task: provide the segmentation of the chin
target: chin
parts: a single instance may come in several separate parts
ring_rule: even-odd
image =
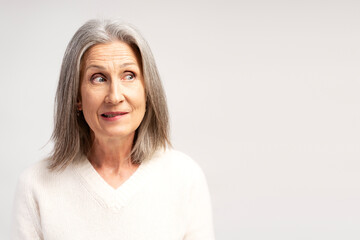
[[[108,137],[113,138],[120,138],[133,137],[135,135],[135,131],[123,131],[116,130],[112,131],[108,131],[106,134]]]

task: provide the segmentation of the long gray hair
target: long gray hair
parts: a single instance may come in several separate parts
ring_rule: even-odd
[[[169,125],[168,112],[165,94],[152,53],[146,41],[134,27],[116,20],[90,20],[83,25],[75,34],[68,45],[63,59],[55,101],[55,124],[52,139],[54,142],[54,147],[50,157],[50,170],[63,169],[82,155],[88,155],[92,145],[91,131],[84,118],[83,114],[78,112],[77,107],[79,96],[81,60],[85,52],[92,46],[103,43],[107,43],[118,40],[122,41],[128,44],[140,58],[145,85],[146,99],[146,113],[140,125],[136,131],[132,149],[129,157],[134,164],[139,164],[144,160],[149,158],[160,148],[165,148],[171,145],[169,137]]]

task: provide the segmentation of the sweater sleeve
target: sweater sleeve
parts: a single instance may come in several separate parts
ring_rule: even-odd
[[[215,239],[214,235],[212,213],[210,197],[206,179],[204,174],[197,164],[194,170],[192,185],[190,192],[188,208],[187,217],[188,225],[184,240],[213,240]]]
[[[30,182],[34,180],[31,176],[27,170],[20,176],[18,180],[17,187],[14,200],[13,212],[12,227],[12,240],[38,240],[43,239],[40,228],[40,216],[37,204],[33,195]]]

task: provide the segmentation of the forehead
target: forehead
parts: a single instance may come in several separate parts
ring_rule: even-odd
[[[137,55],[129,44],[121,41],[113,41],[113,42],[101,44],[97,44],[88,49],[83,56],[82,61],[81,60],[82,65],[87,65],[94,62],[102,62],[113,61],[128,62],[126,61],[133,62],[139,65],[139,60]]]

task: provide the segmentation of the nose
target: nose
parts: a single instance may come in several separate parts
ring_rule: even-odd
[[[125,97],[124,98],[123,90],[120,84],[115,82],[112,82],[109,87],[108,93],[106,97],[105,98],[105,102],[107,103],[116,104],[121,102],[124,101]]]

